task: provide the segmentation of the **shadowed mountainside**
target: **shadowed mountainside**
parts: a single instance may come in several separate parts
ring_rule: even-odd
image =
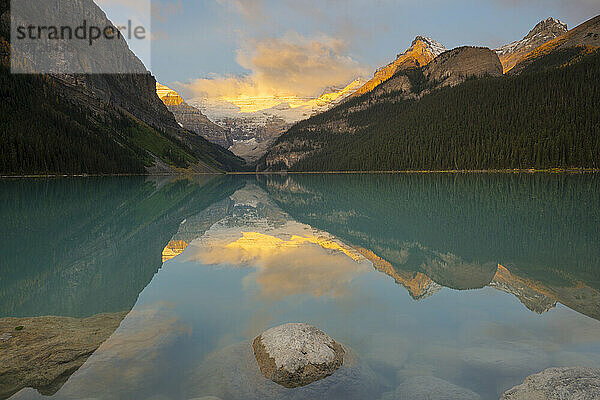
[[[600,274],[597,225],[600,220],[600,213],[591,211],[600,209],[598,202],[599,189],[595,175],[558,176],[484,175],[332,175],[326,176],[300,175],[292,177],[269,176],[260,179],[264,188],[278,205],[295,219],[332,234],[355,248],[373,263],[377,269],[391,276],[408,290],[413,298],[418,299],[434,294],[442,286],[460,290],[491,286],[514,295],[533,312],[544,312],[558,302],[600,321]]]
[[[12,175],[33,174],[66,174],[87,173],[104,174],[127,173],[170,173],[183,169],[196,172],[213,172],[240,169],[242,161],[226,150],[212,144],[199,135],[180,127],[171,113],[156,95],[154,78],[130,49],[124,39],[105,41],[92,47],[74,40],[60,41],[61,51],[55,51],[56,64],[69,66],[71,70],[103,72],[111,66],[130,73],[95,73],[16,75],[11,74],[11,51],[13,63],[30,72],[36,71],[36,49],[15,50],[10,47],[10,12],[8,0],[0,0],[0,95],[3,99],[0,108],[0,135],[3,145],[0,151],[0,174]],[[86,21],[97,26],[112,26],[103,11],[91,0],[53,0],[34,7],[32,2],[20,3],[19,12],[50,20]]]
[[[597,134],[600,116],[597,112],[600,56],[595,32],[599,16],[533,50],[529,59],[518,64],[506,76],[497,54],[488,49],[463,47],[442,53],[424,67],[399,70],[390,78],[361,96],[355,97],[328,111],[296,124],[277,140],[267,154],[258,162],[257,169],[267,171],[397,171],[584,168],[599,169],[600,138]]]
[[[7,398],[24,387],[32,387],[45,395],[53,395],[88,358],[115,330],[137,300],[138,296],[163,263],[163,251],[184,220],[232,194],[242,183],[228,177],[204,177],[193,180],[162,178],[155,182],[139,177],[125,178],[101,178],[50,180],[15,180],[0,182],[0,217],[4,220],[4,239],[0,245],[3,256],[0,265],[0,399]]]

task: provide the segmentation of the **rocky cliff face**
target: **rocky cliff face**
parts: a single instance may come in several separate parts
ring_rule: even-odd
[[[344,86],[327,88],[317,97],[300,98],[295,96],[283,97],[277,99],[253,97],[241,99],[230,99],[230,101],[221,101],[210,99],[197,98],[190,101],[193,106],[200,110],[212,121],[227,131],[232,142],[229,148],[232,152],[250,162],[255,161],[266,153],[271,144],[294,123],[309,118],[314,115],[331,109],[342,102],[363,85],[364,81],[361,79],[357,79]],[[279,103],[269,108],[262,109],[260,105],[265,102]]]
[[[423,72],[426,78],[437,87],[450,86],[455,86],[463,82],[469,77],[496,76],[501,76],[503,72],[502,65],[498,57],[494,52],[487,48],[471,47],[460,47],[444,53],[439,56],[425,68]]]
[[[89,357],[117,328],[127,312],[101,314],[84,319],[61,317],[5,318],[0,319],[0,331],[4,334],[0,339],[0,398],[6,399],[23,388],[30,387],[37,389],[42,395],[49,396],[54,395],[69,378],[73,372],[79,369]],[[16,331],[15,327],[23,327]]]
[[[568,31],[566,24],[554,18],[549,18],[540,22],[522,39],[503,46],[495,50],[499,57],[504,69],[504,73],[510,71],[519,61],[523,57],[540,46],[564,34]]]
[[[59,41],[61,47],[49,53],[49,62],[38,55],[42,52],[36,46],[48,46],[43,40],[32,46],[19,46],[17,54],[27,64],[33,64],[35,71],[49,70],[53,77],[62,87],[64,95],[77,100],[83,100],[83,105],[94,107],[98,100],[120,107],[146,123],[164,129],[179,129],[173,117],[155,94],[155,79],[131,50],[123,37],[112,40],[100,40],[91,47],[87,41],[75,40]],[[13,10],[13,17],[18,21],[24,18],[28,21],[42,20],[49,23],[55,21],[57,27],[69,22],[69,26],[78,26],[84,18],[89,26],[114,26],[103,11],[91,0],[55,0],[48,2],[38,3],[28,2],[20,2],[18,7]],[[85,101],[92,97],[95,101]]]
[[[444,45],[430,38],[422,36],[417,36],[414,40],[409,48],[405,52],[398,55],[395,61],[379,69],[375,72],[374,77],[357,90],[352,96],[358,96],[372,91],[378,86],[389,79],[399,71],[411,68],[419,68],[429,64],[434,59],[439,55],[446,51]]]
[[[159,83],[156,83],[156,92],[158,96],[167,107],[170,112],[174,115],[176,121],[184,128],[192,131],[203,137],[210,142],[219,145],[227,150],[233,143],[229,130],[221,127],[211,121],[198,109],[189,105],[180,97],[178,93]]]
[[[594,50],[600,48],[600,16],[597,16],[563,34],[545,43],[519,59],[517,64],[510,71],[510,73],[520,73],[538,58],[557,51],[573,48],[579,48],[582,53]]]
[[[46,103],[46,110],[55,108],[69,121],[83,120],[87,122],[85,129],[90,129],[80,145],[93,147],[93,140],[103,141],[110,150],[101,155],[117,164],[128,163],[119,170],[119,166],[111,166],[111,171],[93,170],[47,171],[55,173],[105,173],[124,172],[157,171],[173,173],[178,167],[199,172],[214,172],[224,169],[238,168],[242,163],[231,154],[209,143],[201,137],[181,127],[157,95],[155,78],[150,74],[122,38],[96,43],[92,47],[85,41],[66,40],[62,42],[60,51],[50,54],[51,66],[50,73],[28,79],[28,76],[14,75],[9,76],[17,90],[11,88],[7,96],[16,98],[20,81],[35,86],[33,92],[43,92],[44,98],[38,100]],[[56,0],[31,7],[23,6],[21,19],[70,21],[77,27],[84,18],[88,25],[105,26],[112,25],[102,10],[91,0]],[[0,6],[0,60],[3,74],[9,74],[10,62],[8,55],[12,52],[16,59],[16,64],[35,66],[37,71],[45,70],[34,46],[15,49],[10,49],[10,13],[8,1],[1,1]],[[48,120],[50,116],[37,113],[31,116],[34,126],[53,125]],[[60,157],[75,157],[68,152],[82,153],[69,148],[56,149],[49,145],[48,153],[61,152]],[[67,73],[60,72],[61,65],[68,65]],[[101,163],[93,159],[86,164],[95,165]],[[19,126],[8,129],[15,132],[19,130]],[[32,171],[16,168],[26,172],[47,172],[43,171]],[[127,156],[117,156],[117,150]],[[111,65],[117,67],[111,74]],[[82,73],[69,73],[80,69]],[[43,136],[40,132],[31,132],[36,135]]]

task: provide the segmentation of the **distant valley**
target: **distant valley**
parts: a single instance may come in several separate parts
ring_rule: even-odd
[[[300,98],[293,96],[274,99],[270,98],[259,98],[237,99],[230,101],[197,98],[189,101],[191,106],[184,102],[176,92],[162,85],[157,90],[158,95],[174,114],[179,123],[201,135],[208,140],[229,150],[251,163],[265,154],[272,143],[296,122],[325,111],[339,104],[355,92],[365,82],[358,78],[344,87],[333,87],[325,89],[319,97],[313,98]],[[274,106],[265,108],[265,104],[269,104],[274,101],[278,103]],[[171,104],[177,97],[179,104]]]

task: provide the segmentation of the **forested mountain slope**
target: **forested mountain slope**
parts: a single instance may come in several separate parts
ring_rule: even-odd
[[[409,99],[403,91],[363,95],[327,112],[297,124],[281,137],[257,168],[264,170],[327,171],[356,170],[459,170],[574,167],[600,168],[600,162],[600,51],[590,52],[589,48],[573,47],[557,50],[534,60],[520,74],[512,76],[471,78],[457,86],[437,89],[419,99]],[[410,90],[419,92],[431,85],[420,68],[402,73],[410,83]]]
[[[13,75],[10,71],[10,29],[9,0],[0,0],[0,141],[0,175],[42,174],[101,174],[158,172],[171,173],[176,171],[215,172],[241,168],[242,161],[228,151],[210,143],[199,135],[181,128],[156,94],[154,78],[130,50],[124,40],[116,43],[107,57],[114,57],[132,70],[145,70],[138,74]],[[101,26],[110,23],[102,11],[90,0],[65,1],[65,6],[76,14],[82,12]],[[27,54],[16,54],[17,59],[26,64],[30,62]]]

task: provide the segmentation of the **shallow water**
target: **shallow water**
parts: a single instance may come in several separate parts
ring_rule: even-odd
[[[423,398],[436,398],[432,390],[461,390],[471,398],[494,399],[532,373],[554,366],[600,366],[600,181],[597,175],[489,175],[321,175],[237,177],[207,177],[188,179],[104,178],[0,181],[0,216],[3,223],[0,269],[0,323],[10,317],[62,316],[80,319],[100,314],[127,312],[119,327],[87,358],[46,391],[22,377],[22,385],[7,385],[8,378],[0,373],[0,398],[33,399],[49,396],[58,399],[195,399],[213,395],[221,399],[316,398],[418,398],[407,387],[419,383]],[[255,365],[249,342],[266,329],[287,322],[307,322],[318,327],[349,349],[343,367],[332,376],[303,388],[285,389],[263,378]],[[14,344],[21,331],[10,331],[11,338],[0,340],[0,354]]]

